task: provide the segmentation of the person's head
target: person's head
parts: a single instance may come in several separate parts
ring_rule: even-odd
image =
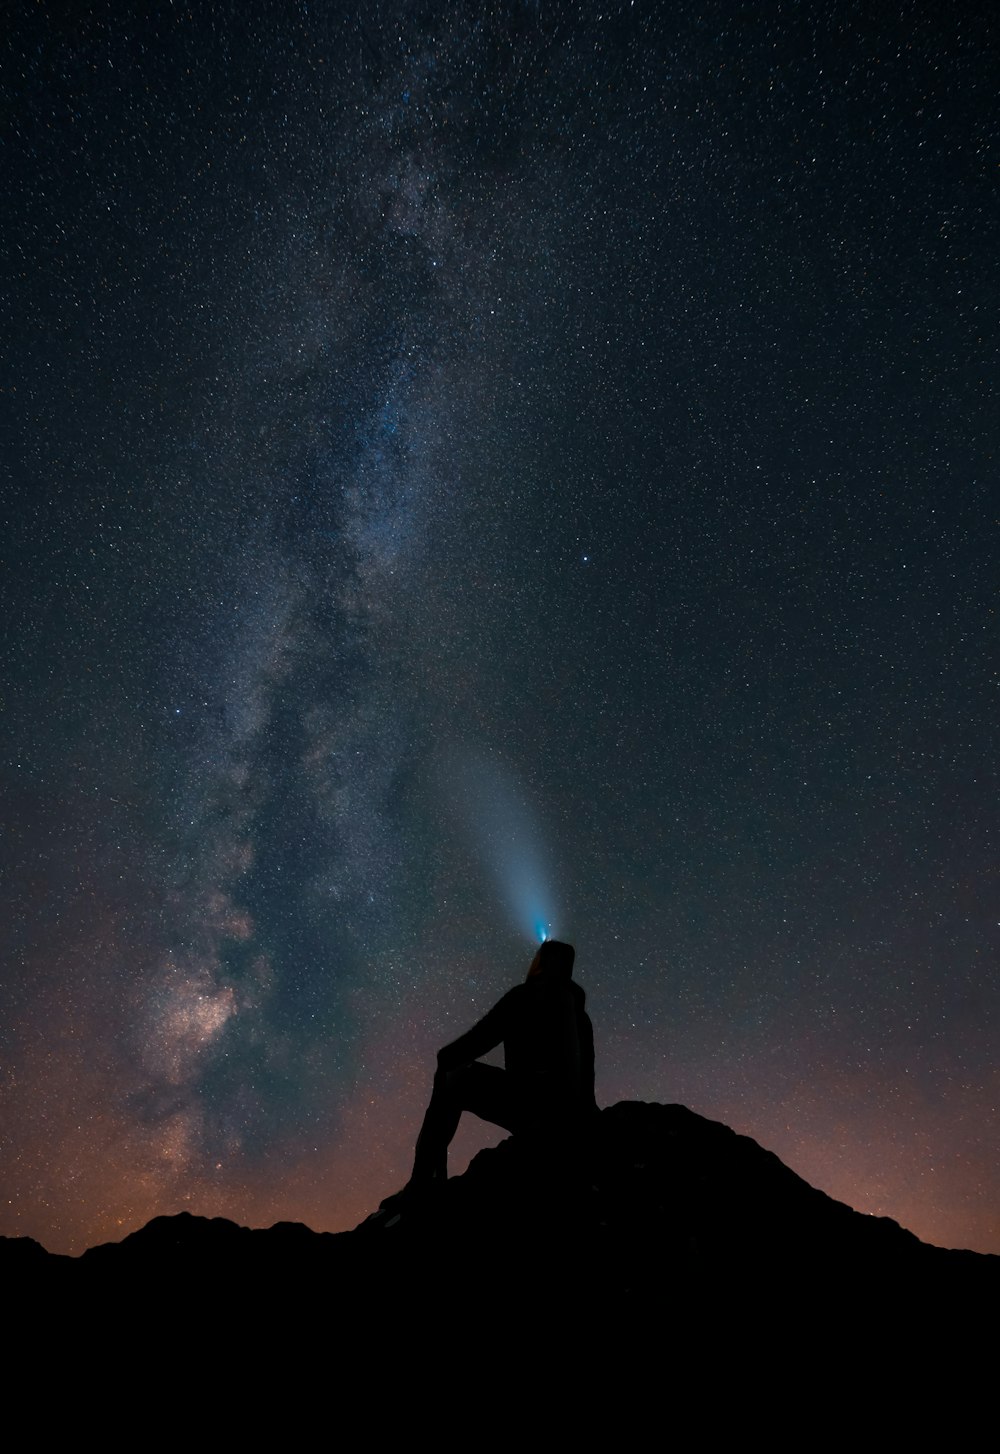
[[[545,940],[538,949],[529,968],[527,978],[531,979],[539,975],[544,975],[554,978],[571,978],[575,955],[574,946],[555,940]]]

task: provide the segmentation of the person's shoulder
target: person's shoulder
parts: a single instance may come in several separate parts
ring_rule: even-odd
[[[494,1012],[501,1012],[513,1008],[520,1002],[525,986],[519,984],[506,991],[496,1003],[494,1007]]]
[[[505,993],[500,1002],[501,1004],[505,1002],[515,1002],[519,999],[523,998],[529,990],[530,982],[525,983],[520,983],[515,985]]]

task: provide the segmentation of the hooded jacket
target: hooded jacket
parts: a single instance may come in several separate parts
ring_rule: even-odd
[[[572,979],[570,970],[553,964],[509,991],[476,1025],[438,1053],[438,1067],[447,1072],[474,1061],[503,1042],[506,1071],[518,1081],[518,1088],[532,1099],[574,1110],[592,1110],[595,1106],[593,1028],[585,1007],[585,992]]]

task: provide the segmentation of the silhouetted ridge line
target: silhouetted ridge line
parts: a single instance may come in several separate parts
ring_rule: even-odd
[[[755,1142],[680,1106],[624,1101],[595,1115],[592,1133],[573,1145],[514,1137],[477,1155],[465,1173],[433,1188],[389,1216],[374,1214],[353,1231],[330,1235],[287,1221],[261,1231],[186,1213],[157,1217],[119,1243],[103,1244],[75,1259],[52,1256],[30,1239],[4,1239],[0,1250],[6,1287],[32,1297],[40,1289],[88,1300],[96,1295],[143,1300],[210,1287],[226,1314],[280,1298],[288,1303],[335,1294],[340,1317],[385,1316],[387,1308],[450,1308],[464,1305],[471,1285],[501,1289],[505,1303],[520,1308],[545,1289],[545,1301],[561,1318],[704,1303],[707,1296],[763,1309],[789,1299],[812,1309],[862,1300],[896,1308],[941,1293],[986,1306],[1000,1288],[1000,1257],[928,1246],[889,1218],[866,1217],[814,1188]]]

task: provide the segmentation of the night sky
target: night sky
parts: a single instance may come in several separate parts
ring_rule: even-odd
[[[3,502],[2,1231],[75,1252],[181,1208],[261,1226],[286,1218],[333,1230],[351,1226],[405,1180],[436,1051],[523,977],[540,931],[573,941],[597,1036],[598,1098],[679,1101],[760,1141],[816,1186],[940,1243],[1000,1252],[995,863],[995,598],[998,36],[987,5],[788,3],[184,3],[10,6],[2,48],[5,245],[0,308]],[[461,1131],[451,1169],[503,1133],[478,1125]]]

